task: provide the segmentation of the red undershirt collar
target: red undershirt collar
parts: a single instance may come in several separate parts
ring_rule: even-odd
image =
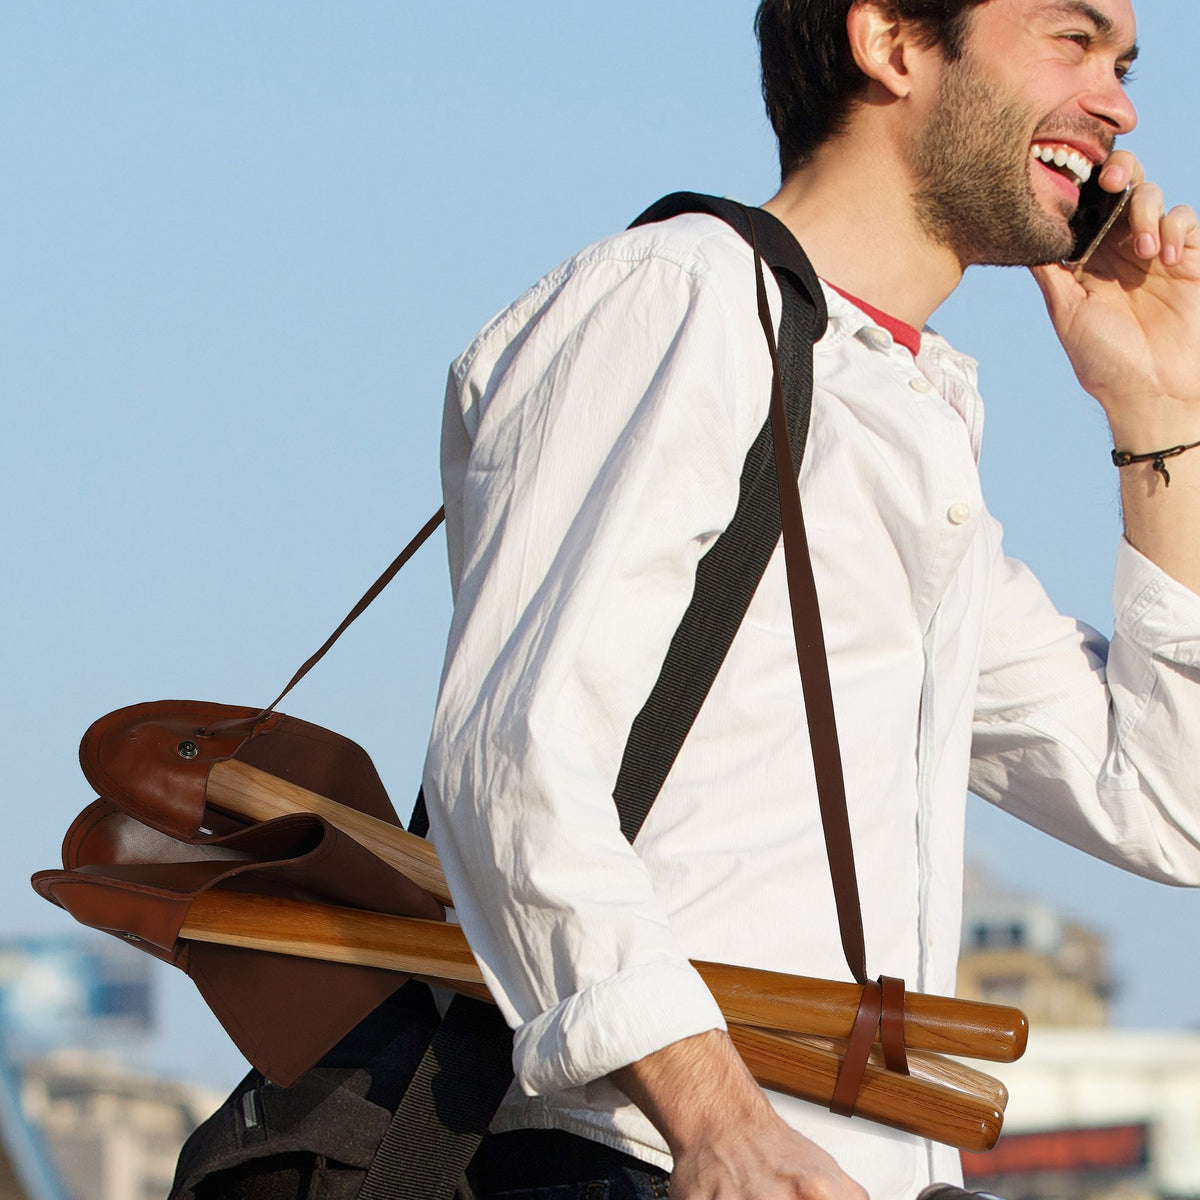
[[[825,280],[830,287],[852,303],[890,333],[896,342],[909,351],[915,358],[921,347],[921,332],[913,326],[880,310],[841,288]]]

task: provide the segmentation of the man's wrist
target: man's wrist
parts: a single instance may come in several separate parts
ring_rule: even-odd
[[[1114,426],[1115,462],[1122,462],[1121,451],[1141,459],[1118,467],[1126,539],[1135,549],[1192,592],[1200,593],[1200,446],[1175,455],[1167,452],[1200,441],[1200,419],[1193,417],[1190,423],[1127,429]]]
[[[716,1141],[727,1130],[743,1130],[750,1123],[779,1120],[766,1097],[723,1031],[714,1030],[679,1041],[611,1074],[610,1078],[647,1116],[666,1141],[673,1155],[677,1157],[691,1146]]]
[[[1114,449],[1138,455],[1189,443],[1200,440],[1200,403],[1189,403],[1165,397],[1151,401],[1116,403],[1103,405],[1113,438]]]

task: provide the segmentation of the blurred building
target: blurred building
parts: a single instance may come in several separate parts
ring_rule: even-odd
[[[20,1080],[14,1068],[0,1052],[0,1200],[70,1200],[40,1131],[28,1120],[21,1101]]]
[[[1008,892],[979,870],[972,870],[966,881],[958,995],[1021,1008],[1030,1019],[1029,1046],[1022,1060],[1012,1064],[980,1064],[1010,1089],[1004,1132],[996,1148],[986,1155],[963,1155],[966,1183],[1012,1200],[1182,1200],[1200,1197],[1200,1033],[1121,1031],[1110,1026],[1113,984],[1103,935],[1037,899]]]
[[[1004,1081],[1010,1092],[1004,1132],[996,1148],[986,1155],[964,1155],[964,1171],[970,1187],[982,1187],[1010,1200],[1125,1200],[1200,1197],[1200,1034],[1099,1029],[1040,1029],[1033,1025],[1026,1055],[1015,1064],[986,1064],[987,1071]]]
[[[0,941],[0,1022],[10,1054],[20,1059],[32,1058],[62,1046],[97,1047],[135,1054],[153,1032],[152,992],[149,957],[103,934],[80,931],[71,935],[15,938]]]
[[[216,1108],[222,1097],[209,1090],[159,1078],[138,1065],[153,1034],[153,993],[149,958],[112,938],[84,932],[60,937],[11,939],[0,944],[0,1152],[0,1200],[163,1200],[169,1191],[179,1150],[190,1131]]]
[[[1111,1021],[1111,1001],[1115,990],[1108,967],[1106,941],[1101,933],[1061,914],[1045,901],[1004,891],[980,868],[969,869],[964,890],[964,911],[957,994],[965,998],[1019,1007],[1036,1028],[1106,1027]]]
[[[169,1192],[179,1151],[190,1132],[218,1106],[223,1096],[208,1090],[149,1076],[85,1051],[67,1050],[25,1066],[22,1093],[26,1115],[44,1134],[67,1194],[75,1200],[162,1200]]]

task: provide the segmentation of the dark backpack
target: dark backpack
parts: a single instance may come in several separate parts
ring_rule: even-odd
[[[405,1090],[438,1027],[440,1018],[427,986],[410,982],[387,999],[289,1089],[270,1084],[256,1069],[249,1072],[212,1117],[191,1135],[180,1156],[170,1200],[354,1200]]]

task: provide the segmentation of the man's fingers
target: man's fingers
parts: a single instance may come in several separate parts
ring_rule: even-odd
[[[1195,211],[1186,206],[1179,206],[1166,213],[1164,193],[1159,186],[1146,180],[1143,166],[1135,155],[1124,149],[1112,153],[1101,169],[1098,181],[1104,190],[1116,193],[1133,183],[1134,189],[1128,207],[1128,218],[1133,250],[1138,258],[1148,261],[1158,258],[1168,267],[1177,265],[1182,259],[1185,248],[1199,241],[1196,236],[1200,229]],[[1038,274],[1038,282],[1047,293],[1047,277]]]
[[[1152,259],[1159,254],[1162,244],[1162,224],[1164,219],[1165,201],[1162,189],[1155,184],[1142,182],[1135,189],[1129,203],[1129,219],[1135,255],[1143,259]]]
[[[1184,249],[1190,245],[1200,246],[1200,219],[1194,209],[1185,205],[1178,205],[1163,217],[1160,226],[1161,257],[1164,265],[1175,266],[1181,261]]]
[[[1120,150],[1113,152],[1102,167],[1099,179],[1100,185],[1104,190],[1116,193],[1122,191],[1131,183],[1135,185],[1141,184],[1145,178],[1144,168],[1134,154],[1128,151]]]

